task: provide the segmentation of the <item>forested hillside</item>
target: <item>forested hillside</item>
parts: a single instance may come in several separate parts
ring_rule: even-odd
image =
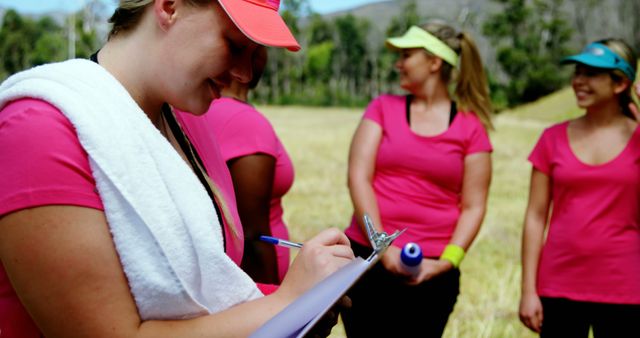
[[[406,0],[382,1],[346,11],[321,16],[310,12],[307,0],[284,0],[282,13],[304,48],[298,53],[272,49],[262,84],[253,94],[253,100],[257,103],[322,105],[361,106],[380,93],[397,91],[396,76],[393,66],[396,55],[385,48],[383,42],[387,36],[402,34],[409,26],[433,19],[444,20],[461,30],[469,31],[477,42],[489,74],[494,103],[499,109],[531,101],[556,90],[566,83],[570,69],[559,67],[557,62],[561,56],[577,51],[588,41],[612,36],[623,37],[638,49],[640,44],[640,0]],[[100,46],[108,29],[104,1],[90,0],[83,10],[68,16],[48,15],[35,18],[0,9],[1,22],[0,33],[0,79],[20,70],[45,62],[63,60],[70,57],[85,57]]]

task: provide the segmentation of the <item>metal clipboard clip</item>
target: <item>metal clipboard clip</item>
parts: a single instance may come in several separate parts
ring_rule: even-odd
[[[368,238],[373,249],[373,251],[367,259],[370,263],[377,255],[379,257],[397,237],[401,235],[406,229],[406,228],[400,231],[396,230],[393,234],[389,235],[385,231],[379,232],[376,231],[372,221],[366,212],[363,216],[364,223]]]

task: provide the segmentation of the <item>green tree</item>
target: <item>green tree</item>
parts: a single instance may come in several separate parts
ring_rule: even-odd
[[[8,10],[5,14],[0,32],[0,49],[2,72],[3,78],[14,73],[30,67],[31,63],[31,50],[37,35],[37,29],[35,23],[30,19],[21,17],[15,10]]]
[[[626,40],[636,51],[640,51],[640,1],[636,0],[619,0],[619,15],[620,21],[626,29],[627,36],[620,36]]]
[[[282,8],[283,10],[293,14],[297,17],[301,17],[308,16],[311,12],[311,8],[308,0],[282,0]]]
[[[571,38],[572,31],[565,20],[566,15],[561,11],[563,0],[492,0],[503,6],[502,11],[490,17],[484,26],[484,32],[491,39],[497,50],[497,60],[501,67],[508,77],[507,83],[501,83],[505,90],[508,101],[511,105],[533,101],[560,88],[567,80],[567,73],[559,70],[558,62],[560,58],[568,53],[567,46]]]
[[[377,61],[374,66],[375,79],[379,92],[388,92],[395,87],[398,77],[394,65],[398,57],[397,53],[389,49],[384,45],[378,47]],[[406,32],[408,28],[414,25],[420,25],[424,19],[420,14],[415,0],[412,0],[407,2],[398,16],[392,18],[389,25],[386,30],[386,37],[400,36]]]
[[[326,41],[321,43],[310,45],[308,49],[305,65],[305,88],[303,96],[308,104],[328,106],[333,104],[333,95],[331,94],[329,84],[332,77],[331,69],[334,51],[335,47],[333,41]]]
[[[99,39],[95,27],[89,23],[93,20],[87,17],[91,14],[85,11],[84,11],[76,14],[74,22],[76,34],[75,44],[76,58],[87,58],[99,48]]]
[[[330,23],[324,20],[322,16],[316,13],[312,13],[309,18],[309,22],[306,28],[307,43],[311,46],[317,44],[323,43],[328,41],[332,41],[335,34],[335,31]]]
[[[588,39],[587,28],[590,22],[592,22],[593,17],[595,8],[600,2],[599,0],[584,0],[580,1],[572,1],[572,8],[574,15],[574,26],[578,34],[578,41],[581,46],[585,45],[589,42]]]
[[[302,84],[304,60],[304,51],[292,53],[284,49],[272,49],[269,50],[269,59],[263,77],[262,84],[256,91],[252,97],[260,101],[266,101],[277,104],[283,104],[294,103],[296,99],[301,96],[303,86]],[[283,3],[283,9],[281,15],[294,36],[300,37],[300,29],[298,18],[308,12],[308,2],[305,0],[285,0]]]
[[[333,60],[334,77],[337,81],[335,89],[337,90],[335,93],[339,101],[348,105],[353,104],[357,101],[358,93],[362,92],[365,84],[368,80],[367,76],[368,64],[366,41],[366,34],[369,25],[368,21],[357,18],[349,13],[348,15],[337,17],[334,21],[336,32],[336,47]]]
[[[45,16],[38,21],[36,25],[39,33],[36,39],[32,50],[30,50],[30,66],[40,65],[46,63],[56,61],[63,61],[66,57],[66,53],[65,49],[60,47],[67,45],[62,29],[51,17]]]
[[[0,78],[3,79],[12,74],[34,66],[46,63],[65,60],[68,56],[67,48],[69,41],[66,29],[58,24],[55,20],[48,16],[44,16],[37,20],[22,16],[14,10],[10,10],[5,13],[0,30],[0,53],[2,57],[0,61]],[[87,25],[85,18],[86,13],[80,12],[75,16],[79,19],[73,21],[76,39],[75,43],[76,57],[86,58],[97,48],[98,40],[95,28],[91,25]]]

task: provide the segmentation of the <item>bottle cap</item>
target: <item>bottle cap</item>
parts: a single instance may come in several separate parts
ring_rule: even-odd
[[[415,243],[411,242],[405,245],[402,250],[400,256],[403,263],[408,266],[418,266],[421,262],[423,257],[422,252],[420,246]]]

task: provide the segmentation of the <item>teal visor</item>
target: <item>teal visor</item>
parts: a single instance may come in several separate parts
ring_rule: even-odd
[[[617,54],[612,51],[606,46],[600,43],[591,43],[585,47],[585,49],[579,54],[563,58],[561,61],[562,64],[571,63],[579,63],[596,68],[611,69],[616,69],[622,71],[632,82],[635,81],[636,73],[629,63]]]

